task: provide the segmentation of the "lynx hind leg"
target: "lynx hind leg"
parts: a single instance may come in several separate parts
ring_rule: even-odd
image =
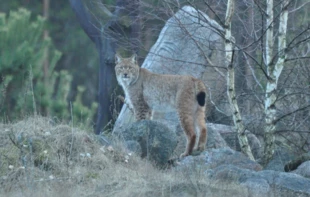
[[[194,122],[193,115],[188,114],[188,111],[184,113],[185,112],[180,111],[179,113],[179,117],[182,128],[185,133],[187,138],[187,142],[185,152],[180,155],[180,158],[182,158],[191,154],[192,154],[193,149],[195,144],[196,138]]]
[[[196,122],[195,120],[196,125],[198,128],[200,133],[199,136],[198,146],[197,147],[197,151],[199,151],[201,152],[205,150],[206,143],[207,137],[207,130],[205,120],[205,112],[204,107],[199,107],[196,113]]]

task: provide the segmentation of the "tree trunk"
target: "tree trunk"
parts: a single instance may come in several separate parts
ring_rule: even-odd
[[[267,72],[269,76],[269,73],[271,68],[270,65],[272,60],[273,50],[273,42],[274,44],[273,35],[273,27],[274,23],[273,10],[273,0],[268,0],[266,1],[267,7],[266,13],[267,15],[266,24],[267,28],[266,33],[266,47],[265,45],[266,50],[265,59],[267,68]]]
[[[139,0],[116,0],[116,7],[114,13],[109,16],[110,20],[101,28],[86,10],[81,0],[70,0],[70,3],[83,29],[90,38],[95,44],[99,54],[100,58],[99,81],[99,87],[98,96],[99,104],[96,124],[95,133],[100,134],[105,125],[106,125],[112,120],[112,112],[114,108],[114,98],[111,98],[112,92],[117,86],[114,68],[114,60],[115,52],[121,48],[134,53],[137,53],[139,48],[140,35],[139,12]],[[106,13],[107,9],[102,12]]]
[[[233,45],[232,41],[233,39],[231,35],[231,20],[233,15],[234,9],[234,0],[228,0],[226,13],[225,24],[225,50],[227,69],[228,69],[227,74],[227,92],[229,101],[233,114],[233,118],[238,134],[238,138],[242,152],[246,155],[252,160],[255,160],[250,148],[247,137],[245,133],[245,128],[243,124],[238,105],[236,97],[235,88],[235,75],[233,63]]]
[[[278,52],[277,54],[278,58],[276,63],[272,63],[273,56],[272,58],[273,42],[273,27],[272,23],[274,23],[273,18],[273,4],[272,0],[267,0],[267,28],[271,28],[266,31],[266,60],[268,79],[266,87],[265,100],[265,123],[266,121],[264,137],[265,143],[264,152],[263,165],[267,165],[270,160],[273,156],[275,147],[275,134],[274,136],[276,125],[276,93],[278,82],[279,77],[283,69],[285,58],[286,60],[286,51],[285,53],[286,45],[286,37],[288,14],[288,9],[289,0],[282,1],[282,8],[279,19],[278,45]]]

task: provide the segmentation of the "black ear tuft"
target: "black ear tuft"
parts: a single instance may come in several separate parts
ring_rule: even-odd
[[[205,104],[206,93],[204,92],[199,92],[196,96],[197,101],[200,106],[204,106]]]
[[[134,53],[130,58],[132,63],[137,64],[137,54]]]
[[[115,64],[119,64],[117,63],[121,62],[122,57],[117,53],[115,55]]]

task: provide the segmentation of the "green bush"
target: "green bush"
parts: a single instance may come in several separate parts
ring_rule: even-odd
[[[8,16],[4,13],[0,13],[0,89],[0,117],[11,120],[22,118],[27,115],[37,114],[55,116],[62,119],[71,119],[71,116],[76,117],[83,120],[92,119],[95,112],[95,110],[90,111],[87,107],[82,104],[81,95],[78,95],[78,99],[74,102],[73,107],[78,108],[73,110],[74,114],[71,114],[67,99],[70,88],[72,77],[68,72],[63,70],[59,72],[55,72],[55,66],[61,56],[61,52],[55,49],[53,45],[50,37],[43,37],[45,19],[38,15],[35,20],[31,20],[31,12],[25,9],[21,8],[19,10],[10,12]]]

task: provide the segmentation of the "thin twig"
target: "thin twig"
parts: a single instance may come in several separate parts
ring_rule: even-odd
[[[72,106],[71,100],[70,102],[70,106],[71,120],[71,136],[72,140],[71,138],[70,152],[70,158],[71,156],[73,145],[73,119],[74,121],[73,117]]]
[[[30,84],[31,88],[32,99],[33,103],[34,116],[38,115],[37,114],[36,105],[34,93],[33,84],[33,76],[32,65],[30,64],[29,79]]]

